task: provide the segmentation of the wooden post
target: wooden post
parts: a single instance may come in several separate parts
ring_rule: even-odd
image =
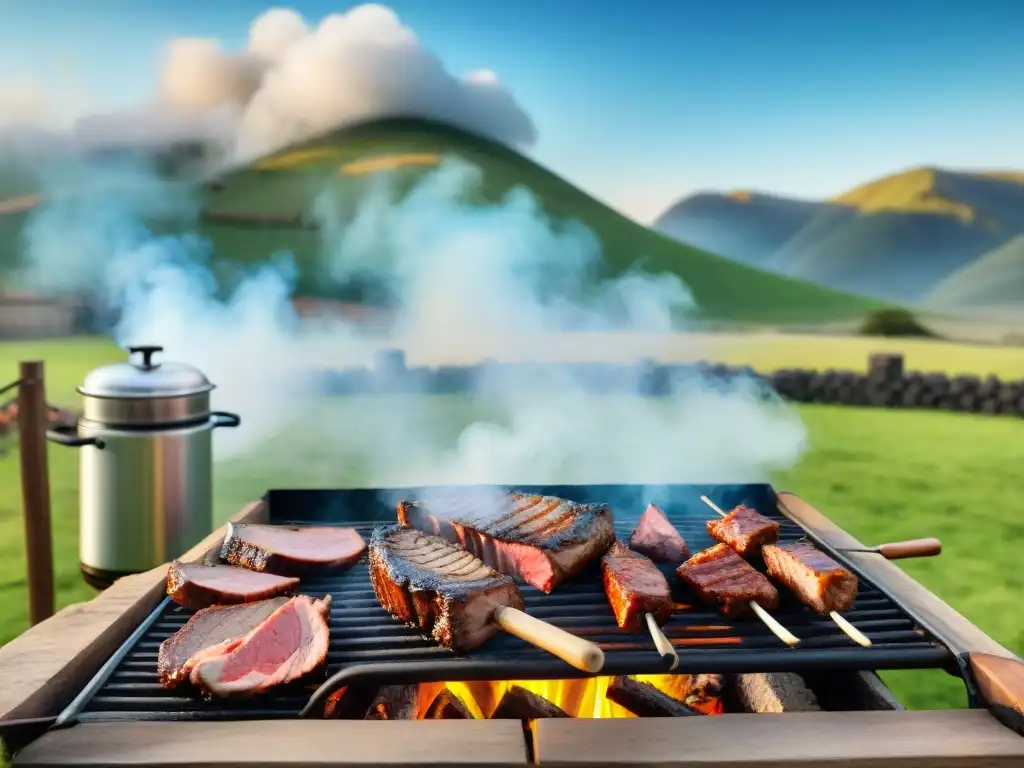
[[[54,587],[50,497],[46,439],[45,435],[48,424],[44,377],[44,363],[40,361],[21,362],[18,416],[22,493],[25,525],[30,624],[34,626],[54,614]]]

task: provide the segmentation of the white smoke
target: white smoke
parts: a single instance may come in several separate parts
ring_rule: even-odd
[[[74,125],[72,139],[87,147],[95,143],[163,143],[188,140],[225,142],[240,158],[247,158],[354,123],[389,117],[420,117],[445,122],[517,147],[529,147],[537,138],[533,121],[491,70],[481,70],[459,77],[451,72],[388,7],[366,3],[343,13],[328,15],[312,26],[294,10],[277,8],[266,11],[252,23],[244,49],[228,51],[215,39],[179,38],[170,40],[151,102],[129,112],[83,115]],[[41,91],[20,82],[0,91],[0,125],[36,125],[49,128],[50,105]]]
[[[94,166],[74,180],[94,184],[89,194],[46,194],[28,229],[27,254],[34,276],[60,274],[113,297],[124,309],[117,335],[120,344],[162,344],[168,357],[198,365],[216,384],[215,405],[243,415],[242,428],[217,433],[219,458],[248,454],[265,457],[259,483],[271,487],[289,483],[284,466],[319,464],[333,486],[356,465],[363,484],[606,482],[737,482],[763,480],[772,468],[792,466],[803,450],[805,432],[794,412],[779,402],[765,402],[752,385],[719,391],[693,379],[678,382],[671,397],[595,396],[576,373],[549,368],[536,368],[531,389],[510,386],[506,376],[483,376],[475,397],[414,396],[322,397],[310,391],[313,372],[367,364],[382,347],[403,347],[413,363],[436,365],[456,360],[564,360],[569,356],[632,361],[659,355],[670,341],[674,322],[692,306],[685,286],[675,276],[634,274],[584,291],[602,260],[597,239],[583,227],[545,221],[531,195],[518,189],[497,205],[479,207],[462,202],[479,179],[475,169],[449,162],[396,203],[386,194],[368,197],[351,216],[342,216],[326,190],[315,211],[323,224],[325,256],[335,277],[368,270],[389,284],[399,303],[394,336],[380,340],[340,321],[312,327],[299,323],[289,303],[294,271],[287,254],[248,275],[225,300],[207,265],[208,245],[196,237],[154,236],[141,224],[143,217],[183,218],[189,209],[179,187],[171,188],[136,169],[132,191],[113,194],[112,176],[125,191],[131,174],[122,166],[108,173]],[[607,334],[625,320],[632,332]]]

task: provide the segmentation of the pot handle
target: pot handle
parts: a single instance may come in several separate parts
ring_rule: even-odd
[[[67,447],[76,447],[93,446],[99,449],[103,449],[104,443],[101,439],[94,437],[80,437],[77,433],[77,427],[68,427],[57,427],[47,430],[46,435],[48,441]]]
[[[229,412],[215,411],[210,414],[213,420],[212,428],[226,427],[231,428],[238,427],[241,421],[240,416]]]

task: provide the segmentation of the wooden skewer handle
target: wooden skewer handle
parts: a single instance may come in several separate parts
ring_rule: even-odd
[[[936,538],[925,538],[884,544],[877,546],[878,553],[889,560],[936,556],[940,554],[942,549],[941,541]]]
[[[576,668],[595,675],[602,670],[604,663],[604,653],[599,646],[516,609],[507,607],[499,607],[495,612],[495,620],[503,630],[562,659]]]
[[[678,655],[671,643],[664,634],[651,613],[647,613],[645,619],[656,648],[664,660],[670,663],[669,671],[675,670],[679,663]]]

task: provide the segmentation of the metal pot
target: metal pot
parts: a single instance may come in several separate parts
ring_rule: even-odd
[[[239,415],[209,410],[210,392],[215,388],[199,370],[181,363],[152,361],[160,346],[129,347],[129,356],[140,355],[142,360],[100,367],[89,374],[77,391],[83,396],[83,414],[75,427],[48,430],[47,439],[64,446],[80,448],[80,567],[85,581],[102,590],[122,576],[142,572],[181,555],[212,531],[212,429],[240,425]]]

